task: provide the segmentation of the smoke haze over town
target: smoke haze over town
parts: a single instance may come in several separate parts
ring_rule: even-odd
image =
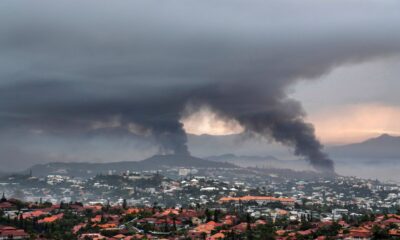
[[[25,169],[36,163],[59,161],[79,161],[102,162],[140,160],[155,154],[199,155],[204,156],[223,154],[242,146],[249,156],[256,147],[259,155],[281,154],[281,158],[306,160],[315,170],[331,172],[335,170],[334,163],[323,144],[343,144],[359,142],[386,133],[397,135],[400,131],[397,119],[400,114],[398,90],[400,41],[400,3],[396,1],[333,1],[328,3],[319,1],[206,1],[163,2],[149,1],[120,2],[102,1],[44,1],[40,4],[26,1],[1,1],[0,6],[0,139],[0,165],[10,165],[0,170]],[[222,135],[237,134],[236,147],[217,152],[195,144],[197,134]]]
[[[369,240],[400,239],[400,0],[394,0],[62,0],[0,0],[0,239],[81,240],[129,240],[150,239],[187,240],[271,240],[316,239]]]

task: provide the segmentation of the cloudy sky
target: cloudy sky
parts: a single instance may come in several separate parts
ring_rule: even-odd
[[[399,134],[400,127],[396,120],[400,113],[398,107],[400,35],[400,1],[367,1],[363,0],[329,1],[306,0],[302,1],[245,1],[241,0],[201,1],[46,1],[0,1],[0,150],[2,162],[16,162],[28,165],[39,161],[78,160],[104,161],[138,159],[152,153],[189,154],[186,133],[219,135],[245,132],[251,138],[264,138],[287,147],[297,156],[308,160],[318,170],[332,170],[332,162],[324,152],[322,143],[339,144],[357,141],[385,132]]]
[[[325,144],[334,145],[339,145],[358,142],[386,133],[396,136],[400,136],[400,96],[397,92],[400,87],[400,57],[388,57],[351,65],[339,67],[311,82],[304,81],[294,85],[289,92],[292,97],[300,101],[307,113],[307,119],[315,126],[318,138]],[[223,121],[206,109],[202,110],[184,119],[185,127],[189,132],[196,134],[212,134],[219,135],[240,133],[244,130],[237,122]]]
[[[292,95],[296,98],[301,100],[308,113],[310,121],[313,122],[317,130],[317,134],[324,142],[329,143],[340,144],[352,142],[356,142],[385,133],[396,135],[400,135],[400,123],[398,120],[400,116],[400,95],[396,93],[400,86],[400,58],[396,57],[378,59],[353,65],[339,67],[328,74],[321,77],[319,81],[314,83],[302,83],[297,85],[295,90]]]

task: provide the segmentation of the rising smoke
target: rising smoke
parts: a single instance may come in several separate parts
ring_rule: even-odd
[[[295,154],[308,160],[317,170],[334,171],[333,163],[322,150],[322,146],[315,136],[312,125],[304,121],[305,114],[300,104],[287,96],[287,91],[294,83],[317,78],[339,65],[355,63],[400,52],[400,16],[396,10],[400,7],[397,1],[377,2],[362,1],[364,8],[359,8],[360,1],[342,1],[327,3],[316,1],[222,1],[207,1],[179,1],[169,2],[137,1],[133,2],[97,1],[46,1],[39,6],[31,2],[1,1],[0,9],[6,9],[0,16],[0,60],[3,64],[0,68],[0,131],[29,132],[33,130],[58,135],[82,134],[106,128],[111,128],[134,135],[143,135],[158,143],[163,153],[189,154],[186,143],[187,137],[180,122],[188,105],[207,106],[224,118],[237,120],[248,133],[265,136],[293,148]]]

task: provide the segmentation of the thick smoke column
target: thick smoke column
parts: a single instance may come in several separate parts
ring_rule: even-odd
[[[204,94],[204,96],[197,98],[197,105],[206,104],[212,108],[223,117],[230,119],[236,119],[250,134],[259,135],[267,138],[271,138],[275,141],[293,148],[295,155],[303,157],[316,169],[321,171],[330,172],[334,171],[333,161],[322,151],[323,146],[316,138],[313,127],[310,123],[305,123],[303,119],[305,115],[301,106],[298,102],[286,98],[285,93],[285,84],[278,84],[274,81],[264,80],[262,91],[255,89],[261,85],[249,86],[244,86],[241,84],[229,86],[229,91],[226,89],[218,91],[219,88],[214,86],[214,91],[210,89],[200,92],[199,95]],[[282,81],[282,83],[290,83],[290,81]]]
[[[283,144],[293,147],[296,155],[301,156],[308,160],[315,169],[322,171],[334,172],[333,161],[328,158],[326,154],[322,152],[322,146],[315,136],[313,126],[304,122],[302,118],[298,116],[284,116],[279,112],[266,112],[244,117],[238,120],[250,131],[268,136],[272,136],[274,140]]]
[[[294,149],[294,153],[305,158],[318,170],[333,171],[332,161],[322,152],[322,146],[315,136],[312,125],[304,122],[304,111],[299,103],[288,97],[287,90],[298,81],[309,81],[327,73],[337,66],[365,61],[375,58],[400,53],[399,1],[363,1],[361,9],[358,1],[330,2],[312,1],[218,1],[176,1],[165,3],[149,1],[119,2],[111,1],[44,1],[39,5],[29,1],[0,1],[0,41],[0,133],[7,132],[7,136],[22,136],[34,133],[48,134],[64,138],[103,132],[140,137],[155,141],[163,153],[188,154],[186,134],[180,121],[188,105],[209,106],[222,117],[237,120],[248,132],[270,138]]]
[[[160,123],[157,124],[152,127],[153,133],[156,138],[156,140],[160,143],[161,151],[167,153],[171,153],[181,155],[190,155],[187,146],[187,137],[182,125],[179,121],[179,119],[174,119],[173,121]]]

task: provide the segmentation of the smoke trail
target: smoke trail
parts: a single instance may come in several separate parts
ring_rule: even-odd
[[[84,134],[106,128],[134,135],[143,135],[157,142],[162,153],[189,154],[186,144],[187,139],[180,120],[188,103],[198,106],[207,105],[227,119],[235,119],[249,132],[271,138],[294,149],[294,153],[307,159],[318,170],[333,171],[332,161],[323,153],[322,146],[315,136],[312,125],[304,122],[304,112],[300,104],[288,98],[287,90],[300,80],[309,81],[329,72],[337,66],[355,63],[400,53],[399,13],[400,3],[396,1],[379,2],[367,0],[360,9],[358,1],[334,2],[329,3],[311,0],[298,1],[210,1],[176,1],[160,6],[159,2],[147,1],[121,2],[105,1],[100,4],[96,1],[45,1],[40,5],[30,2],[0,1],[0,9],[7,9],[0,16],[0,132],[24,132],[28,135],[33,131],[57,135],[61,138],[70,134]],[[109,120],[117,117],[119,121],[109,124]]]
[[[246,85],[240,84],[234,85],[230,85],[228,92],[225,87],[222,93],[219,88],[214,86],[209,89],[199,91],[195,101],[197,105],[207,104],[223,118],[231,119],[235,119],[243,126],[246,131],[252,135],[260,135],[266,138],[271,138],[275,141],[290,147],[294,148],[294,154],[305,158],[316,169],[320,171],[330,172],[334,172],[334,165],[332,160],[322,151],[323,146],[317,139],[315,135],[313,126],[303,120],[305,114],[300,103],[294,100],[286,98],[285,90],[286,86],[291,81],[283,81],[278,85],[276,81],[264,80],[262,90],[256,89],[261,85]]]
[[[334,171],[334,166],[333,162],[326,154],[322,152],[322,146],[315,136],[313,126],[304,122],[299,116],[293,116],[290,118],[286,116],[283,118],[279,112],[263,112],[249,116],[245,116],[239,119],[240,123],[249,131],[267,136],[271,136],[275,141],[294,148],[294,152],[296,155],[304,157],[314,168],[321,171],[332,172]]]

